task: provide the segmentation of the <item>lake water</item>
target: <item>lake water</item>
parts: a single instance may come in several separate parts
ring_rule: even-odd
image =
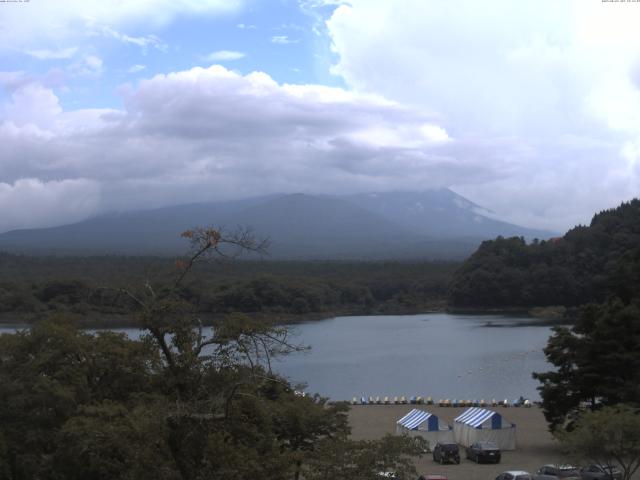
[[[513,399],[522,396],[533,399],[540,398],[536,389],[538,383],[531,378],[531,372],[550,370],[542,351],[551,332],[549,326],[521,326],[523,319],[503,316],[467,316],[444,314],[425,314],[410,316],[373,316],[341,317],[295,326],[299,341],[312,346],[311,352],[286,359],[278,364],[277,369],[293,381],[306,381],[311,392],[318,392],[336,399],[350,399],[354,396],[407,396],[418,395],[454,399]]]
[[[274,363],[274,368],[293,382],[307,382],[307,392],[316,392],[334,399],[350,399],[355,396],[431,396],[435,399],[514,399],[520,396],[538,400],[537,383],[531,376],[532,371],[545,371],[550,369],[542,351],[551,332],[548,326],[521,325],[528,319],[500,316],[477,315],[471,316],[438,313],[406,316],[363,316],[341,317],[299,324],[293,327],[296,342],[311,346],[311,352],[290,355]],[[132,329],[118,329],[135,338],[139,331]],[[0,332],[14,331],[16,327],[2,326]]]

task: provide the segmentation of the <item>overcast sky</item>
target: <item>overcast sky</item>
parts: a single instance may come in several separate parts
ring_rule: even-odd
[[[105,211],[146,208],[197,201],[237,198],[277,192],[341,193],[449,187],[506,220],[528,226],[563,231],[577,223],[588,223],[593,213],[640,194],[640,2],[512,0],[352,0],[345,2],[330,0],[25,0],[0,3],[0,230],[71,223]]]

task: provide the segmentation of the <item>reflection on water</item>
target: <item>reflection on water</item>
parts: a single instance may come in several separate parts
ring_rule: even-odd
[[[410,316],[369,316],[341,317],[300,324],[293,327],[296,341],[313,347],[308,353],[290,355],[275,363],[274,368],[295,383],[307,382],[309,392],[316,392],[334,399],[349,399],[355,396],[407,396],[418,395],[454,399],[513,399],[522,396],[533,399],[539,398],[536,388],[538,384],[531,377],[532,371],[545,371],[549,369],[542,351],[550,334],[550,327],[536,325],[526,319],[501,316],[472,316],[441,314],[425,314]],[[136,329],[116,329],[136,339],[141,332]],[[16,326],[0,326],[0,333],[14,331]]]

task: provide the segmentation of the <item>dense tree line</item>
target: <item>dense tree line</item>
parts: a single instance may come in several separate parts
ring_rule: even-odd
[[[408,437],[388,437],[368,443],[349,440],[345,404],[330,405],[321,396],[300,396],[287,381],[271,371],[271,358],[305,348],[290,343],[285,328],[237,314],[227,315],[210,334],[204,333],[195,304],[180,292],[194,261],[221,243],[241,241],[244,248],[252,250],[259,248],[249,239],[228,238],[213,230],[187,231],[193,247],[192,255],[177,265],[172,280],[112,289],[132,301],[131,311],[145,333],[139,341],[110,331],[90,334],[76,328],[64,314],[36,323],[28,330],[9,335],[0,335],[0,480],[49,479],[239,479],[373,479],[382,471],[394,470],[398,479],[415,478],[416,472],[410,457],[420,453],[425,444]],[[73,295],[66,290],[60,295]]]
[[[562,237],[545,241],[537,241],[527,244],[523,238],[501,238],[483,242],[477,251],[456,271],[449,288],[449,304],[459,307],[526,307],[556,305],[577,306],[591,302],[601,302],[612,296],[618,296],[626,300],[636,295],[640,285],[640,200],[635,199],[616,208],[595,214],[589,226],[576,226]]]
[[[303,262],[236,261],[196,266],[191,277],[182,284],[178,294],[193,303],[201,314],[215,316],[235,312],[280,316],[286,320],[317,314],[362,313],[409,313],[444,307],[448,282],[457,264],[432,262],[405,263],[401,262]],[[86,319],[123,316],[131,312],[133,305],[130,299],[113,289],[104,288],[110,285],[125,287],[149,278],[156,282],[166,281],[174,272],[166,258],[143,257],[29,257],[0,254],[0,313],[7,318],[38,318],[43,314],[64,311],[79,314]]]
[[[533,374],[542,383],[539,388],[546,418],[553,430],[569,428],[584,409],[596,410],[604,406],[613,406],[624,404],[640,407],[640,296],[626,302],[619,298],[613,298],[603,304],[591,304],[584,307],[572,327],[555,327],[545,351],[548,361],[556,368],[552,371]]]
[[[574,325],[570,327],[556,327],[545,349],[546,359],[555,367],[552,371],[533,373],[541,383],[540,390],[544,414],[553,432],[563,449],[576,460],[603,465],[606,470],[618,466],[624,480],[629,480],[640,467],[640,295],[626,298],[614,297],[601,304],[590,304],[582,308]]]

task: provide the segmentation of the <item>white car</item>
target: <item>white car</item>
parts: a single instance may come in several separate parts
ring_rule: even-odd
[[[496,477],[496,480],[532,480],[532,476],[529,472],[523,471],[505,471]]]

